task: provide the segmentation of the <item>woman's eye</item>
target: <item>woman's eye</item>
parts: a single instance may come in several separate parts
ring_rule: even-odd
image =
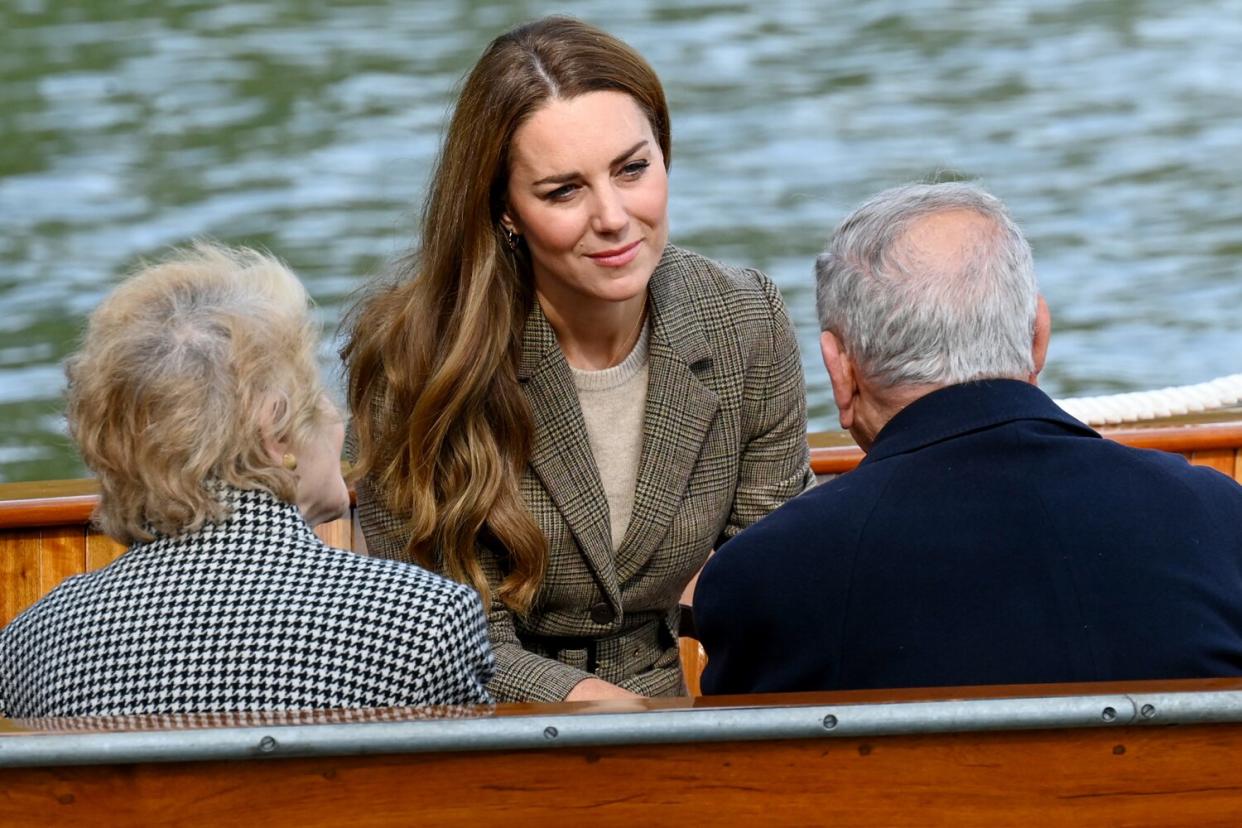
[[[629,178],[636,178],[642,174],[649,166],[649,161],[645,160],[637,160],[629,163],[622,167],[621,174]]]
[[[573,195],[576,191],[576,185],[570,184],[565,184],[545,194],[544,198],[551,201],[562,201],[567,199]]]

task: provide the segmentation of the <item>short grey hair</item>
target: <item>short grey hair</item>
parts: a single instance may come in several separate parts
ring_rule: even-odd
[[[263,488],[291,504],[296,498],[296,476],[271,459],[263,442],[262,426],[266,423],[275,439],[288,439],[295,451],[309,444],[330,415],[316,360],[318,333],[308,295],[296,276],[276,259],[255,251],[200,242],[155,264],[142,267],[111,292],[91,315],[82,346],[66,362],[68,385],[66,411],[69,428],[87,465],[97,474],[102,495],[96,518],[103,531],[125,543],[150,540],[156,532],[173,535],[222,517],[225,510],[211,483],[216,481],[245,489]]]
[[[881,192],[857,208],[839,225],[827,250],[816,259],[817,308],[821,329],[835,333],[867,377],[885,387],[914,384],[950,385],[984,378],[1024,378],[1035,371],[1031,350],[1038,297],[1031,248],[1001,201],[972,183],[911,184]],[[958,261],[945,263],[920,260],[907,242],[907,233],[919,219],[947,211],[972,211],[985,219],[989,229],[975,236]]]

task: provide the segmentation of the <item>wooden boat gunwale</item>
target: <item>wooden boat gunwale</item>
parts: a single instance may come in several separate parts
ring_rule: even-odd
[[[88,523],[98,500],[98,485],[91,479],[0,483],[0,529],[81,525]],[[1242,410],[1230,410],[1124,427],[1100,429],[1103,436],[1134,447],[1186,453],[1242,447]],[[864,455],[846,432],[812,433],[809,437],[812,470],[818,475],[841,474],[853,469]]]
[[[389,711],[397,720],[281,724],[280,713],[255,714],[263,723],[222,726],[190,726],[148,729],[143,722],[166,723],[169,717],[131,717],[8,722],[0,732],[0,768],[179,762],[200,762],[458,752],[510,751],[675,744],[866,738],[939,734],[1242,723],[1242,679],[1193,680],[791,694],[613,702],[503,705],[450,709],[447,714]]]

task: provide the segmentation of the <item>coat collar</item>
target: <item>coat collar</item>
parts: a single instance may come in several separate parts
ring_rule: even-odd
[[[518,371],[532,409],[535,436],[529,463],[570,528],[610,602],[620,610],[620,583],[638,571],[660,544],[676,512],[720,401],[702,378],[711,373],[711,352],[696,309],[688,297],[684,269],[693,265],[685,253],[669,245],[648,285],[652,331],[649,362],[649,381],[641,452],[632,521],[618,550],[613,551],[606,499],[588,439],[573,379],[550,324],[536,301],[526,321]]]
[[[713,376],[712,353],[687,281],[687,270],[704,265],[669,245],[652,277],[649,288],[652,323],[647,404],[644,418],[642,446],[631,521],[617,555],[618,576],[623,583],[638,572],[660,546],[681,504],[690,478],[719,407],[719,399],[710,382]]]
[[[938,442],[1015,420],[1034,419],[1056,423],[1086,436],[1099,437],[1098,433],[1063,411],[1043,392],[1029,383],[1007,379],[987,379],[949,386],[932,392],[916,400],[896,414],[880,431],[863,461],[864,464],[920,449]]]
[[[134,544],[134,548],[145,547],[160,548],[198,542],[197,539],[225,534],[231,536],[242,534],[269,535],[273,533],[284,538],[296,538],[315,543],[319,542],[311,526],[307,523],[296,505],[284,501],[264,488],[241,489],[215,479],[208,479],[203,486],[224,508],[224,515],[217,521],[207,521],[195,530],[185,530],[169,536],[148,526],[154,537],[152,541]]]
[[[558,345],[555,333],[539,305],[536,301],[527,319],[518,375],[530,405],[533,423],[533,440],[529,464],[570,529],[607,596],[618,606],[620,598],[612,560],[608,509],[600,507],[606,498],[587,438],[586,429],[571,372]]]

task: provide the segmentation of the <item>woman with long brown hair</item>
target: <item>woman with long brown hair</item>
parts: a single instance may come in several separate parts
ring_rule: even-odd
[[[761,273],[722,266],[668,244],[667,193],[671,126],[660,81],[642,57],[615,37],[574,19],[552,17],[516,28],[492,41],[464,83],[427,196],[419,247],[354,309],[344,350],[354,424],[360,517],[372,554],[416,560],[474,586],[484,596],[498,668],[490,688],[499,700],[559,700],[684,693],[676,643],[678,596],[713,548],[800,491],[809,483],[804,387],[796,341],[776,287]]]

